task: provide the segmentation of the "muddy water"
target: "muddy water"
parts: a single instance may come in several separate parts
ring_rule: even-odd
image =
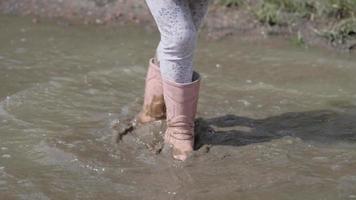
[[[196,151],[186,163],[173,162],[165,152],[156,155],[150,148],[160,140],[160,123],[145,127],[125,136],[119,144],[115,143],[115,135],[111,128],[113,122],[122,121],[135,114],[140,109],[147,59],[153,54],[158,38],[156,33],[147,31],[143,28],[129,26],[118,28],[87,26],[71,26],[61,23],[46,22],[31,24],[30,19],[5,16],[0,16],[0,189],[1,199],[196,199],[264,199],[268,200],[287,199],[356,199],[356,59],[351,55],[339,55],[291,46],[288,42],[273,39],[261,42],[239,40],[238,38],[215,42],[201,40],[196,59],[196,67],[202,74],[203,82],[199,106]]]

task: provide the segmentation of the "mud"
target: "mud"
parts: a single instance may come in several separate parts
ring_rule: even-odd
[[[149,58],[153,55],[159,36],[154,32],[147,32],[140,26],[127,25],[124,29],[92,25],[63,26],[44,21],[37,24],[30,23],[32,19],[7,16],[0,16],[0,136],[0,194],[3,199],[192,199],[264,199],[268,200],[289,199],[356,199],[356,127],[355,58],[350,55],[342,55],[314,49],[297,48],[282,40],[276,39],[254,42],[230,38],[221,41],[209,42],[201,38],[195,60],[196,70],[201,73],[203,82],[199,102],[197,125],[197,141],[193,155],[185,163],[173,161],[164,147],[161,153],[164,122],[159,122],[138,128],[135,132],[126,134],[118,144],[111,125],[133,117],[142,107],[143,84]]]

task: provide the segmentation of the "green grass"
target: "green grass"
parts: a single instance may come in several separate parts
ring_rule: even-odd
[[[285,18],[285,16],[289,16],[303,18],[308,18],[308,19],[316,17],[325,18],[337,18],[335,19],[356,18],[356,0],[256,0],[257,4],[252,5],[252,9],[260,21],[264,23],[278,24],[279,21],[284,21],[279,18]],[[234,6],[240,6],[244,4],[248,4],[249,1],[239,0],[217,0],[218,3],[222,5],[231,7]]]
[[[294,0],[260,0],[258,4],[254,9],[257,17],[262,23],[266,23],[272,25],[279,25],[289,23],[295,19],[302,18],[310,20],[317,18],[321,18],[326,19],[331,18],[340,20],[348,18],[354,18],[356,15],[356,0]]]
[[[231,0],[216,0],[221,4],[229,7],[238,6],[245,4],[249,4],[248,7],[260,23],[270,26],[288,26],[302,20],[313,21],[319,20],[320,21],[333,22],[333,25],[319,32],[319,35],[328,39],[335,44],[342,44],[351,39],[356,39],[356,0],[257,0],[253,1]]]
[[[243,4],[245,1],[243,0],[219,0],[218,3],[224,6],[229,7],[239,6]]]
[[[356,18],[350,18],[342,20],[341,21],[330,28],[323,30],[319,32],[319,35],[328,39],[331,43],[336,45],[341,44],[345,44],[349,40],[351,40],[356,39]]]

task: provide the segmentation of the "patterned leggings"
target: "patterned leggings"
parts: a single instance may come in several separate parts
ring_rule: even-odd
[[[160,64],[161,73],[164,78],[179,83],[189,83],[192,81],[193,67],[193,55],[196,44],[198,30],[205,15],[208,7],[209,0],[145,0],[151,12],[158,27],[161,37],[160,43],[157,48],[157,57]]]

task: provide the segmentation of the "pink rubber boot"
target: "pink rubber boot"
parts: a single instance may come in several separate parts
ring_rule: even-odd
[[[193,83],[181,84],[177,83],[167,80],[163,79],[163,84],[164,98],[167,110],[167,129],[165,135],[165,143],[171,145],[172,147],[173,158],[182,161],[186,160],[189,155],[193,150],[194,146],[194,122],[196,113],[199,94],[200,81],[200,77],[198,73],[194,72],[193,79]]]
[[[159,66],[154,63],[153,57],[149,62],[148,72],[146,76],[145,87],[144,102],[142,110],[137,116],[136,118],[138,122],[143,124],[146,123],[166,118],[166,109],[163,95],[162,80]]]

